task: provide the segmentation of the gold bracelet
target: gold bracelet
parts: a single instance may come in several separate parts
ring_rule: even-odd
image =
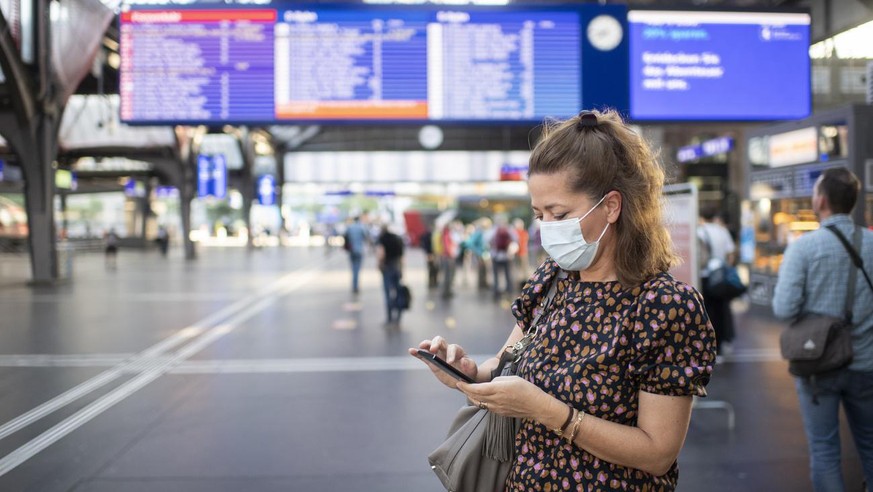
[[[572,426],[572,430],[570,434],[567,439],[570,444],[573,444],[581,423],[585,415],[586,414],[582,411],[577,410],[575,418]]]

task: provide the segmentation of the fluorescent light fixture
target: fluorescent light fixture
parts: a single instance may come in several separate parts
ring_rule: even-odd
[[[873,20],[866,23],[838,34],[832,37],[812,45],[809,50],[810,58],[815,59],[825,59],[829,58],[844,59],[873,59]]]

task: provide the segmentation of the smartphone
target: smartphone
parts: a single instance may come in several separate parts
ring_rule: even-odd
[[[474,380],[436,355],[428,351],[422,349],[418,349],[418,354],[426,360],[456,379],[472,384],[475,384]]]

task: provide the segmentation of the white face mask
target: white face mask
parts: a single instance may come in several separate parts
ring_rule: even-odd
[[[579,271],[585,270],[591,266],[596,255],[600,241],[608,228],[609,222],[596,241],[586,242],[581,230],[580,222],[599,206],[605,198],[605,194],[599,202],[581,217],[558,221],[542,221],[540,225],[542,246],[545,250],[564,270]]]

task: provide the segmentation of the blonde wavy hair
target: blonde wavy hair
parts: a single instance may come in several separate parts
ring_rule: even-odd
[[[622,197],[621,213],[615,225],[616,232],[615,263],[618,279],[626,288],[637,286],[659,273],[665,272],[679,262],[663,220],[662,205],[665,173],[655,153],[639,135],[628,127],[616,111],[585,111],[567,121],[546,121],[539,141],[534,148],[530,160],[529,175],[570,171],[569,187],[572,191],[586,194],[594,203],[611,190],[618,191]]]

